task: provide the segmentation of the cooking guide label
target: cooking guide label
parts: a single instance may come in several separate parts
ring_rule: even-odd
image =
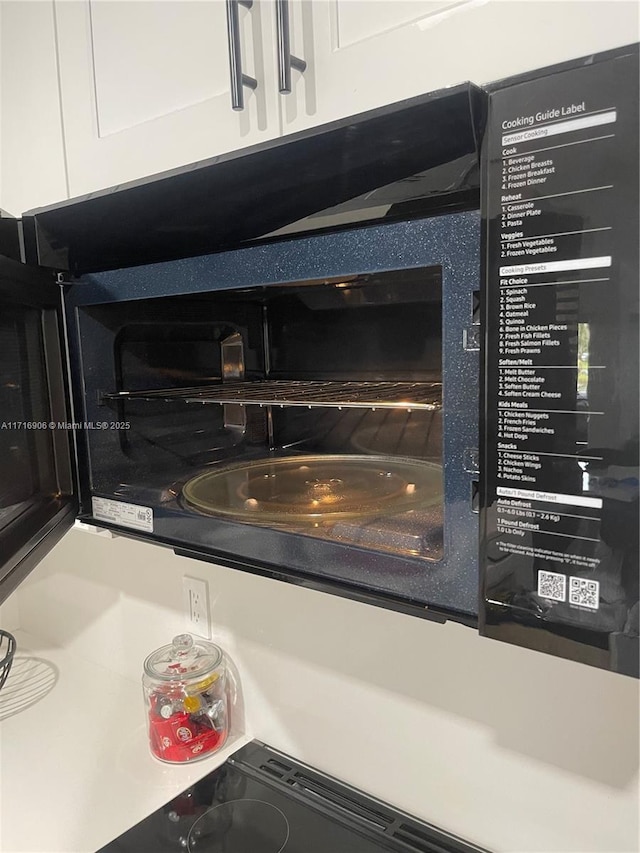
[[[561,602],[593,614],[599,609],[600,583],[594,580],[615,544],[602,538],[604,499],[628,503],[633,470],[624,490],[612,472],[616,462],[633,466],[626,449],[638,436],[637,398],[638,204],[638,59],[631,55],[555,74],[496,91],[490,97],[487,161],[487,240],[486,523],[488,551],[496,564],[507,558],[514,576],[528,577],[531,590],[551,602]],[[581,577],[592,579],[581,599]],[[553,580],[554,573],[572,579],[565,584]]]

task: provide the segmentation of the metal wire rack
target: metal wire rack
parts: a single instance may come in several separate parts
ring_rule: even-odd
[[[0,689],[2,688],[9,674],[13,661],[14,655],[16,648],[16,642],[13,635],[3,630],[0,630]]]
[[[253,382],[227,382],[214,386],[112,393],[103,395],[104,401],[159,400],[241,405],[352,408],[409,409],[436,411],[442,409],[442,384],[434,382],[352,381],[265,380]]]

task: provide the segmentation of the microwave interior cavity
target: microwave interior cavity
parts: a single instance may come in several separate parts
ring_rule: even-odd
[[[440,270],[432,268],[405,270],[326,281],[154,300],[145,300],[86,309],[87,317],[112,338],[113,372],[110,384],[100,390],[100,403],[112,410],[103,420],[115,426],[92,440],[92,489],[98,493],[148,497],[156,488],[155,503],[171,494],[183,509],[255,524],[275,524],[301,533],[436,560],[442,557],[442,294]]]

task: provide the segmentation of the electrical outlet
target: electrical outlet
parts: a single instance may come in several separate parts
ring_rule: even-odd
[[[207,581],[187,576],[183,576],[183,607],[187,631],[207,639],[211,639],[211,630],[208,589]]]

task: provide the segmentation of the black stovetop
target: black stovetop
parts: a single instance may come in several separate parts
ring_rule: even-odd
[[[412,853],[481,853],[480,849],[397,810],[254,740],[234,754],[227,762],[137,825],[101,849],[100,853],[165,853],[183,851],[190,853],[380,853],[385,850]]]

